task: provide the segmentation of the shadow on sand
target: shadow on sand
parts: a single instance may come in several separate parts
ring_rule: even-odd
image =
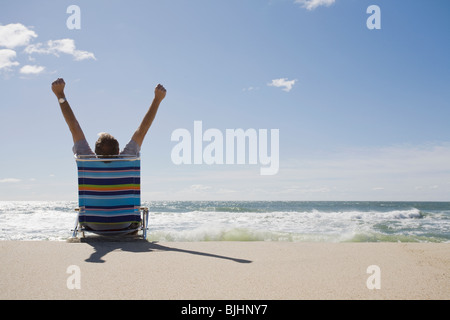
[[[156,242],[151,242],[141,239],[122,237],[87,237],[80,240],[81,243],[86,243],[94,248],[95,252],[92,253],[90,257],[85,260],[86,262],[97,263],[104,263],[103,257],[114,250],[120,250],[128,252],[141,253],[156,251],[164,251],[177,252],[186,254],[190,254],[208,257],[229,260],[239,263],[251,263],[252,261],[203,252],[174,248],[164,245],[159,244]]]

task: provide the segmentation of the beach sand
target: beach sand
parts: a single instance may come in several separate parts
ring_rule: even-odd
[[[77,243],[50,241],[0,241],[1,259],[0,275],[1,299],[205,299],[233,300],[256,299],[423,299],[450,299],[450,244],[440,243],[302,243],[276,242],[184,242],[110,241],[92,239]],[[380,289],[368,289],[367,282],[369,277],[376,279],[371,284],[380,284]],[[378,266],[380,272],[368,273],[367,268],[372,265]],[[74,284],[80,284],[80,289],[74,288]]]

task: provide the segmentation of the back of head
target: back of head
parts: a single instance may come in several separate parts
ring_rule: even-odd
[[[107,156],[118,155],[119,153],[119,144],[117,140],[111,135],[109,133],[101,132],[103,133],[99,133],[99,137],[95,144],[95,153],[99,156]]]

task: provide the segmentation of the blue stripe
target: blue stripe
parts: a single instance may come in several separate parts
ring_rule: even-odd
[[[83,197],[79,200],[80,206],[84,207],[85,206],[107,207],[126,206],[140,206],[140,198],[132,196],[130,197],[117,197],[119,198],[109,197],[106,199],[94,196],[95,197]]]
[[[140,215],[133,215],[129,216],[111,217],[84,216],[80,216],[79,221],[81,223],[113,223],[134,222],[138,222],[142,221]]]
[[[135,206],[131,204],[126,204],[124,205],[112,205],[114,206],[108,205],[109,206],[101,205],[96,206],[92,205],[86,206],[83,208],[90,209],[103,209],[107,210],[114,209],[130,209],[134,210],[134,208]],[[110,204],[109,201],[108,204]]]
[[[140,206],[140,198],[120,198],[108,199],[88,198],[81,198],[80,200],[79,198],[79,203],[80,207],[88,206],[99,207],[108,207],[113,208],[116,206]]]
[[[124,171],[128,171],[132,170],[135,171],[139,171],[140,169],[139,165],[138,167],[85,167],[79,166],[78,169],[79,172],[82,171],[96,172],[111,171],[118,171],[116,172]]]
[[[124,172],[120,171],[110,172],[96,171],[92,171],[94,172],[79,172],[79,176],[81,177],[90,178],[117,178],[136,177],[140,177],[140,171],[134,171],[132,172],[128,171]]]
[[[136,160],[137,161],[113,161],[109,162],[101,161],[77,161],[77,165],[79,169],[83,168],[91,170],[98,170],[98,169],[102,170],[110,169],[108,170],[113,170],[118,169],[116,170],[135,169],[139,169],[140,167],[140,161]]]
[[[111,196],[130,195],[140,196],[140,190],[132,190],[112,191],[84,191],[80,190],[79,192],[79,196],[106,196],[104,197]]]
[[[94,216],[111,217],[128,216],[132,215],[136,215],[136,212],[133,210],[120,210],[112,212],[110,211],[92,210],[94,211],[83,212],[85,213],[80,214],[80,216]]]
[[[90,185],[112,185],[131,184],[140,184],[140,177],[119,178],[101,179],[94,179],[82,177],[78,177],[78,182],[79,184]]]

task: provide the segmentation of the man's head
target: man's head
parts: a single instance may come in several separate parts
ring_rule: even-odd
[[[103,133],[99,133],[99,137],[95,144],[95,153],[98,155],[106,156],[117,155],[119,154],[119,144],[117,140],[111,135],[109,133],[101,132]]]

